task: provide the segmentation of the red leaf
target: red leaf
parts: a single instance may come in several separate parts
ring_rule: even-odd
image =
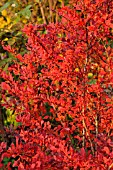
[[[21,55],[19,54],[15,57],[17,58],[21,61],[23,61],[23,59]]]
[[[83,148],[81,148],[80,153],[82,155],[79,155],[83,158],[81,159],[85,158],[86,152],[85,154],[85,149]]]
[[[32,169],[35,168],[35,164],[36,165],[34,162],[31,166]]]
[[[72,126],[71,130],[74,131],[75,131],[76,127],[77,126],[73,125]]]
[[[6,152],[7,153],[3,153],[1,157],[1,161],[2,160],[6,157],[9,158],[10,156],[10,154]]]
[[[5,164],[0,163],[0,168],[3,168],[3,165]]]
[[[103,150],[104,151],[105,151],[107,155],[108,153],[109,155],[110,151],[108,147],[104,147]]]
[[[89,31],[94,31],[95,29],[96,28],[92,25],[93,26],[88,26]]]
[[[18,166],[18,161],[14,161],[13,166],[13,167]]]
[[[4,150],[5,149],[7,145],[5,144],[7,143],[3,142],[2,141],[1,146]]]
[[[108,159],[107,159],[104,155],[103,159],[105,164],[110,160]]]
[[[1,85],[2,89],[5,90],[11,90],[10,86],[5,82],[2,82]]]
[[[44,118],[44,119],[48,119],[50,117],[46,115]]]
[[[37,167],[40,167],[41,165],[41,161],[37,161],[36,164],[37,162]]]
[[[24,166],[20,161],[18,168],[18,170],[25,170]]]

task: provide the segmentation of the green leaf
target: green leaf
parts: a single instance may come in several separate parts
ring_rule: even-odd
[[[33,5],[28,5],[28,6],[19,12],[17,13],[25,17],[29,17],[28,18],[31,16],[31,12],[30,9],[32,6]]]
[[[20,20],[21,19],[20,16],[18,16],[14,19],[13,24],[14,24],[18,23]]]
[[[16,160],[12,158],[11,161],[13,165],[15,161]]]
[[[96,79],[93,79],[89,82],[87,83],[91,85],[96,84]]]
[[[16,60],[16,58],[12,57],[8,58],[7,58],[0,61],[0,67],[1,67],[6,64],[13,61],[14,60]],[[6,65],[6,67],[7,67],[7,66]]]
[[[7,71],[8,69],[9,63],[7,63],[3,69],[3,71]]]
[[[13,1],[8,1],[10,2],[6,2],[0,9],[0,13],[1,12],[5,9],[9,7],[9,5],[13,3]]]
[[[19,30],[16,34],[16,36],[20,36],[21,35],[22,37],[22,32],[20,31]]]
[[[113,47],[113,40],[112,39],[108,39],[108,41],[107,48],[109,45],[112,49]]]
[[[15,38],[10,38],[8,41],[8,43],[10,46],[14,44],[16,40]]]
[[[3,160],[3,164],[6,165],[7,165],[10,159],[10,158],[5,157]]]

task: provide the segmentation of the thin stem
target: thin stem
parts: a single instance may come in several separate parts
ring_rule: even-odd
[[[44,23],[45,24],[47,24],[44,11],[42,4],[40,1],[41,0],[38,0],[39,5],[42,16]]]
[[[48,0],[49,4],[49,8],[50,16],[50,22],[53,22],[53,13],[52,8],[53,4],[52,6],[52,0]]]
[[[82,146],[85,147],[85,133],[84,122],[84,118],[82,121],[83,125],[82,136],[83,134],[82,141]]]
[[[87,128],[86,125],[84,118],[83,120],[83,125],[86,132],[86,136],[87,135],[91,146],[91,150],[94,156],[94,150],[92,142]]]
[[[56,19],[56,23],[58,23],[58,12],[56,12]],[[58,10],[56,5],[56,11]]]
[[[58,0],[56,0],[55,2],[54,0],[53,10],[55,10]]]
[[[98,135],[98,115],[96,115],[95,120],[96,132],[96,139]],[[97,142],[95,145],[95,149],[97,152]]]

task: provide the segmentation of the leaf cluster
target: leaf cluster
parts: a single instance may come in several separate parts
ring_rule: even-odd
[[[113,132],[113,123],[112,119],[113,115],[113,57],[112,58],[113,50],[111,43],[112,41],[112,8],[111,1],[103,0],[93,2],[89,0],[83,1],[74,0],[74,5],[70,7],[64,6],[60,9],[58,9],[58,13],[61,18],[61,22],[55,23],[36,25],[30,24],[25,26],[23,30],[28,38],[27,47],[27,51],[24,55],[15,53],[15,50],[9,46],[3,46],[5,50],[7,50],[13,53],[15,59],[11,65],[9,65],[7,71],[0,69],[0,75],[3,81],[2,81],[0,86],[1,90],[1,96],[3,101],[2,106],[7,110],[15,111],[16,122],[20,123],[18,127],[14,129],[14,126],[7,127],[4,132],[0,129],[2,133],[1,152],[0,166],[10,169],[13,168],[18,167],[18,169],[37,169],[42,170],[49,169],[53,170],[58,169],[72,170],[73,169],[106,169],[112,169],[113,165],[112,161],[113,143],[112,145]],[[15,159],[12,164],[11,159]],[[40,31],[45,31],[45,34],[44,34]],[[6,138],[11,140],[5,141]],[[108,41],[110,38],[110,44]]]

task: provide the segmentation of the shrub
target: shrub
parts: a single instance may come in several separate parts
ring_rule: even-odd
[[[42,170],[49,169],[53,170],[58,169],[70,170],[79,169],[91,169],[95,170],[100,169],[112,169],[113,166],[112,161],[113,157],[112,142],[113,132],[112,134],[113,124],[112,117],[113,110],[112,99],[113,80],[112,37],[112,25],[111,14],[112,8],[111,1],[103,0],[95,2],[86,1],[75,1],[74,6],[72,7],[63,7],[58,11],[62,19],[60,23],[45,25],[31,25],[25,26],[24,31],[28,37],[27,48],[29,52],[24,55],[16,54],[16,52],[8,46],[3,48],[12,51],[16,59],[8,68],[7,72],[1,70],[1,76],[3,80],[1,87],[3,101],[2,105],[7,109],[14,110],[16,115],[16,121],[21,123],[17,128],[13,129],[13,125],[6,129],[6,133],[12,135],[11,140],[6,143],[4,142],[1,143],[1,168],[6,157],[14,160],[12,164],[11,160],[4,166],[10,169],[16,167],[20,170],[25,169],[36,169]],[[39,31],[45,31],[44,35]]]

